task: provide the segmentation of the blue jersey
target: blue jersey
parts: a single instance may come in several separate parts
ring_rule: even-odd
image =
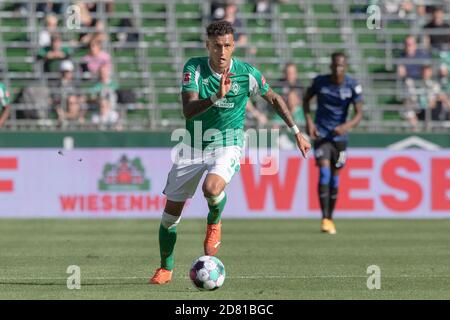
[[[317,109],[315,119],[316,126],[320,134],[320,138],[329,140],[340,141],[344,141],[348,139],[347,134],[341,136],[335,135],[333,133],[334,128],[346,122],[347,117],[350,104],[362,101],[362,89],[355,79],[346,75],[344,81],[341,85],[336,85],[331,82],[331,75],[319,75],[314,79],[310,89],[313,94],[317,96]]]

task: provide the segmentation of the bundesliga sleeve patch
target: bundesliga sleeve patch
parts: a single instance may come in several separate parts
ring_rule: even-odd
[[[188,85],[190,83],[191,77],[191,73],[189,72],[185,72],[183,75],[183,85]]]
[[[354,89],[355,93],[357,94],[361,94],[362,92],[362,87],[361,85],[357,85]]]
[[[266,80],[264,76],[262,74],[261,80],[262,86],[265,86],[266,82]]]

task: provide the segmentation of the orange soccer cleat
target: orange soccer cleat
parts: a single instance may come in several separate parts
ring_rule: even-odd
[[[321,231],[324,232],[325,232],[329,234],[335,234],[337,233],[336,228],[334,222],[330,219],[325,219],[327,218],[323,219],[322,218]]]
[[[204,249],[205,255],[211,256],[215,256],[217,253],[219,249],[221,242],[221,222],[220,222],[216,224],[208,224],[207,227],[206,237],[204,243]]]
[[[172,275],[173,271],[167,270],[163,268],[158,268],[155,272],[155,273],[148,283],[153,284],[164,284],[170,282],[172,278]]]

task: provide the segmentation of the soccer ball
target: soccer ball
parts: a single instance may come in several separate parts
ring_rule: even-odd
[[[203,290],[215,290],[219,288],[223,285],[226,276],[224,264],[217,258],[213,256],[201,256],[194,261],[189,272],[189,276],[193,283],[198,289]]]

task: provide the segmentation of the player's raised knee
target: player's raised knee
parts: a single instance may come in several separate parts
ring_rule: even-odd
[[[223,189],[222,185],[220,182],[212,181],[205,181],[202,188],[203,190],[204,196],[208,198],[212,197],[216,197],[220,195],[222,193]]]

